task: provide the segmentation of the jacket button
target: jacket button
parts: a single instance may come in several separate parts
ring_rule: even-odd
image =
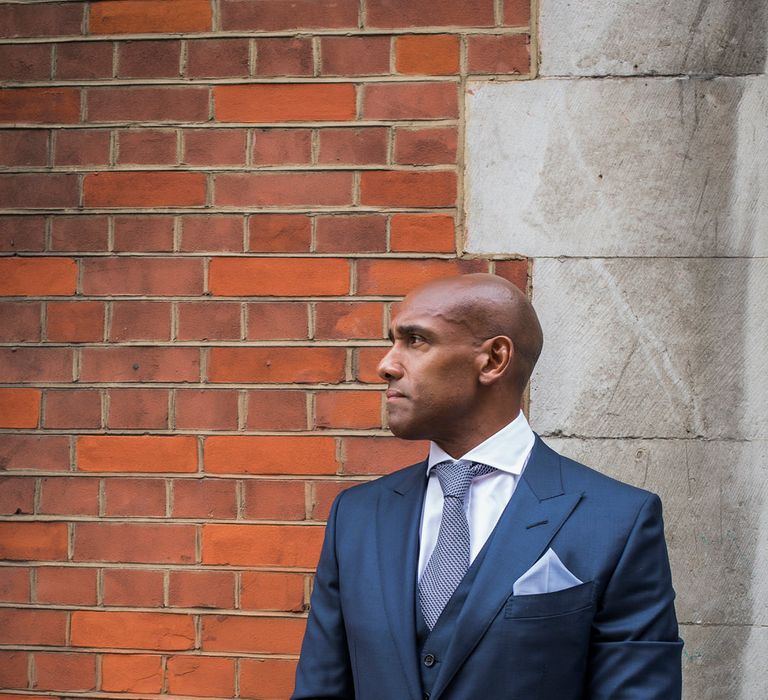
[[[424,692],[423,695],[423,700],[430,700],[430,693],[428,692]]]
[[[432,667],[435,663],[436,659],[435,658],[432,654],[428,654],[424,656],[423,662],[426,667]]]

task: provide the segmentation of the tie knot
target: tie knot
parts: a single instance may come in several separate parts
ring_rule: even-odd
[[[460,460],[453,462],[446,461],[437,464],[435,468],[443,493],[444,497],[454,497],[463,502],[466,497],[469,487],[474,478],[495,471],[494,467],[465,460]]]

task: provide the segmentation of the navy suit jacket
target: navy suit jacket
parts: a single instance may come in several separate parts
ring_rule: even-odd
[[[430,700],[675,700],[681,697],[681,648],[673,603],[674,597],[658,496],[619,482],[555,453],[538,438],[513,496],[488,541],[485,558],[459,616],[452,640],[442,657]],[[311,608],[292,699],[422,700],[416,638],[416,580],[420,520],[426,484],[426,463],[422,462],[342,493],[332,506],[311,600]],[[533,595],[513,595],[513,584],[550,547],[583,584],[563,591]]]

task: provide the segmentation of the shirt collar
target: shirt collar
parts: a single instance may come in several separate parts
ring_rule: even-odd
[[[535,441],[535,436],[524,415],[521,411],[514,420],[465,454],[460,459],[489,465],[499,470],[516,475],[521,474]],[[438,463],[446,461],[456,461],[432,441],[431,442],[428,460],[427,473]]]

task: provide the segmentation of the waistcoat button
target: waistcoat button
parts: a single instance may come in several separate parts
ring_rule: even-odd
[[[435,658],[432,654],[427,654],[424,658],[423,662],[426,667],[432,667],[435,663],[436,659]]]

